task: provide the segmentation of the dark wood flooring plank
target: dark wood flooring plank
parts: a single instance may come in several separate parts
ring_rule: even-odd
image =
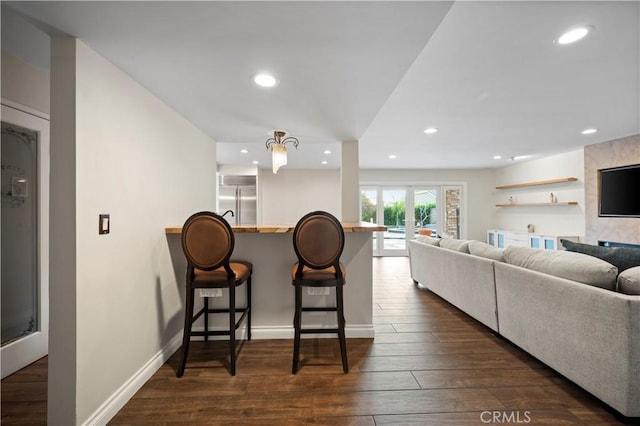
[[[512,425],[521,424],[547,426],[586,426],[583,422],[567,410],[560,410],[512,411],[501,410],[493,411],[489,410],[460,413],[444,413],[405,415],[382,416],[375,416],[376,426],[383,426],[391,425],[396,426],[415,426],[419,425],[428,426],[443,426],[447,425],[456,426],[492,424],[507,424]]]
[[[541,369],[515,368],[513,369],[477,369],[467,370],[463,369],[455,370],[429,370],[413,371],[413,375],[423,389],[446,388],[472,388],[477,387],[486,388],[516,386],[547,386],[555,384],[551,379],[558,375],[550,369]]]
[[[375,343],[411,343],[434,342],[439,340],[431,333],[384,333],[386,334],[377,335],[375,338]]]
[[[580,408],[570,408],[569,411],[581,421],[583,425],[596,426],[604,426],[624,424],[640,424],[640,422],[637,421],[633,423],[630,422],[626,423],[618,419],[608,411],[603,408],[594,408],[590,409]]]
[[[361,371],[377,371],[430,370],[467,369],[484,368],[489,368],[493,369],[510,367],[510,362],[501,357],[488,354],[423,354],[425,355],[409,356],[373,357],[366,358],[359,366]]]
[[[12,425],[46,425],[47,413],[47,401],[18,401],[4,402],[5,393],[3,391],[2,398],[1,418],[0,422],[3,426]]]
[[[437,412],[448,411],[459,411],[504,409],[503,405],[485,389],[446,389],[440,390],[390,391],[362,392],[347,397],[337,398],[333,393],[318,393],[313,396],[313,413],[317,416],[346,415],[378,415]]]
[[[266,376],[251,376],[247,392],[262,392],[266,391],[277,392],[285,391],[290,392],[312,392],[320,390],[332,390],[339,393],[362,391],[421,389],[418,383],[409,370],[399,372],[365,372],[342,374],[291,375],[280,380],[278,386],[274,387],[273,379]]]
[[[370,349],[369,356],[392,356],[436,354],[457,354],[480,353],[492,353],[501,352],[500,348],[496,346],[484,345],[478,345],[478,347],[472,347],[468,344],[463,342],[445,342],[434,341],[430,342],[402,343],[378,343]]]
[[[2,403],[4,404],[9,402],[28,401],[47,401],[47,384],[42,382],[9,382],[5,383],[3,382],[1,387],[2,397]]]
[[[17,382],[37,382],[46,383],[48,378],[48,357],[43,357],[43,358],[16,372],[2,380],[2,384]]]
[[[489,391],[504,404],[507,409],[517,410],[548,409],[563,408],[567,409],[574,408],[582,408],[594,409],[599,407],[600,403],[593,397],[567,383],[566,385],[532,386],[514,386],[490,388]]]
[[[276,426],[375,426],[375,422],[373,416],[358,416],[356,417],[337,417],[315,418],[297,418],[293,419],[289,418],[271,419],[267,421],[260,419],[229,420],[198,422],[198,425],[215,426],[267,426],[271,425]],[[185,422],[164,422],[163,426],[193,426],[193,423]]]

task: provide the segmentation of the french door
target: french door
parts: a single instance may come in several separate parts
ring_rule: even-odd
[[[383,224],[387,227],[387,231],[374,233],[373,242],[373,256],[404,256],[408,255],[407,246],[408,242],[421,232],[435,236],[448,236],[454,238],[461,238],[462,232],[462,185],[389,186],[361,186],[361,221]]]
[[[48,354],[48,314],[49,308],[48,285],[48,240],[49,130],[49,122],[45,119],[2,104],[2,136],[0,148],[1,174],[1,302],[1,374],[3,378]]]

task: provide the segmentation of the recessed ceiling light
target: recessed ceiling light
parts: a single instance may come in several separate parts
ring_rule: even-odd
[[[426,134],[433,134],[437,132],[438,130],[437,128],[431,127],[424,130],[425,135]]]
[[[325,165],[329,163],[327,161],[323,161],[322,160],[321,164]]]
[[[273,76],[269,74],[265,73],[260,73],[255,75],[253,79],[256,84],[262,87],[273,87],[277,85],[279,83],[277,79]]]
[[[587,128],[582,131],[581,134],[586,135],[593,134],[597,132],[599,130],[595,128]]]
[[[259,164],[259,161],[255,160],[251,162],[253,163],[252,164],[256,165]]]
[[[527,155],[519,155],[517,156],[513,156],[508,159],[511,161],[515,161],[528,158],[529,157],[531,156]]]
[[[500,155],[495,155],[494,154],[493,159],[497,160],[502,159],[502,156]]]
[[[569,44],[573,43],[580,40],[586,36],[590,32],[592,28],[588,26],[583,26],[575,28],[568,31],[563,34],[557,39],[557,43],[562,45]]]
[[[247,154],[248,152],[248,150],[246,149],[241,149],[240,153],[241,152],[243,154]]]
[[[388,158],[391,159],[396,159],[397,157],[398,156],[391,154],[393,155],[389,155]]]
[[[328,155],[332,153],[331,152],[330,150],[326,150],[325,149],[324,154]]]

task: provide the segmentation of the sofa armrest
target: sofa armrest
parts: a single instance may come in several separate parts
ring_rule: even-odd
[[[494,273],[492,260],[411,240],[409,244],[411,275],[413,279],[466,313],[495,331],[498,330],[496,307]]]
[[[630,296],[507,264],[495,264],[495,270],[498,313],[501,334],[508,339],[602,400],[626,416],[640,416],[640,296]]]

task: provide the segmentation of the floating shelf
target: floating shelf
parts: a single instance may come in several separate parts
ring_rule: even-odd
[[[500,204],[496,204],[496,207],[511,207],[534,206],[561,206],[578,205],[578,201],[569,201],[567,202],[544,203],[516,203]]]
[[[573,177],[565,177],[567,178],[562,178],[542,181],[538,181],[525,183],[515,184],[509,185],[497,186],[496,189],[509,189],[526,187],[544,185],[559,183],[577,181],[577,178]],[[558,204],[557,202],[553,204]]]

